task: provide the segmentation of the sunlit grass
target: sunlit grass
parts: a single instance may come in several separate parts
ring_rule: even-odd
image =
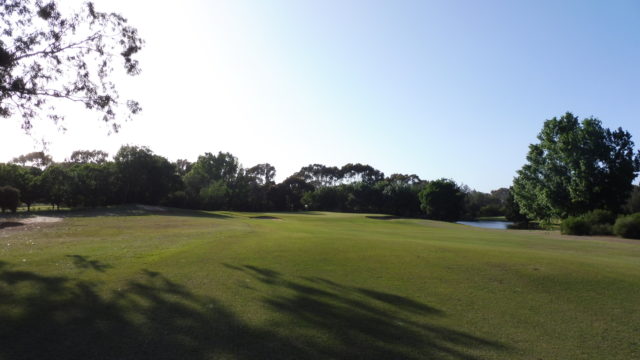
[[[104,217],[99,212],[77,213],[60,223],[1,230],[0,247],[0,338],[9,339],[0,349],[1,358],[161,358],[248,358],[545,359],[631,359],[639,357],[640,303],[640,243],[561,238],[556,232],[489,230],[438,222],[341,213],[298,213],[166,212],[147,215],[123,211],[120,217],[111,210]]]

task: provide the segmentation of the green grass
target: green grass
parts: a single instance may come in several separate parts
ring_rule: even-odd
[[[126,211],[119,214],[95,212],[69,213],[63,222],[39,226],[12,227],[0,231],[0,359],[258,359],[267,358],[328,359],[640,359],[640,243],[583,238],[578,241],[545,231],[499,231],[431,221],[336,213],[272,214],[180,212],[148,214]]]

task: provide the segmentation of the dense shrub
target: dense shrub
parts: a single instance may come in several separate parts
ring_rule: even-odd
[[[14,213],[15,213],[20,203],[20,191],[14,187],[8,186],[4,186],[0,188],[0,207],[3,213],[4,211],[9,210]]]
[[[590,233],[590,235],[612,235],[613,233],[613,225],[604,223],[606,224],[599,223],[601,224],[591,224]]]
[[[615,234],[622,237],[627,238],[640,239],[640,213],[636,213],[634,214],[618,218],[613,228]]]
[[[602,225],[606,224],[613,225],[616,220],[616,215],[612,212],[607,210],[597,209],[580,216],[589,222],[591,225],[602,224]]]
[[[564,220],[561,225],[561,233],[569,235],[611,235],[613,232],[613,223],[615,222],[616,216],[612,211],[597,209],[577,217],[570,217]]]
[[[591,235],[591,225],[584,217],[580,216],[581,217],[569,217],[562,221],[561,228],[561,233],[568,235]]]

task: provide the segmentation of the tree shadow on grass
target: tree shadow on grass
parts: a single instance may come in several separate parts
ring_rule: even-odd
[[[8,263],[0,263],[0,359],[208,359],[217,358],[246,359],[476,359],[467,351],[476,348],[498,350],[505,349],[500,344],[423,321],[425,316],[443,316],[441,311],[406,298],[382,292],[343,286],[323,279],[291,280],[276,271],[255,266],[229,266],[269,285],[284,288],[287,295],[264,295],[264,305],[276,312],[276,317],[284,316],[285,321],[262,326],[247,323],[213,297],[198,295],[154,270],[142,270],[137,278],[112,291],[105,290],[100,283],[13,269]],[[83,257],[81,264],[94,262]]]
[[[399,216],[391,215],[367,215],[366,218],[376,220],[389,220],[404,219],[408,219]]]
[[[446,316],[441,310],[402,296],[364,288],[345,286],[329,280],[315,277],[292,280],[274,270],[248,265],[239,266],[224,264],[228,268],[246,273],[260,282],[268,285],[290,290],[289,295],[265,296],[263,300],[267,306],[290,319],[290,325],[310,331],[317,332],[325,342],[317,342],[307,338],[296,338],[295,342],[322,358],[345,359],[479,359],[473,353],[478,351],[508,351],[507,347],[499,343],[441,326],[431,324],[427,319]]]
[[[0,263],[0,354],[0,359],[202,359],[225,357],[239,359],[278,358],[306,358],[307,351],[268,330],[249,326],[214,298],[196,295],[183,286],[170,280],[158,272],[143,270],[136,281],[131,281],[117,291],[105,292],[99,284],[60,276],[49,276],[32,272],[13,270],[7,263]]]
[[[78,255],[67,255],[67,257],[71,258],[75,267],[79,269],[86,270],[93,270],[99,272],[106,272],[104,271],[113,267],[98,260],[91,260],[84,256]]]
[[[282,220],[282,219],[278,217],[265,215],[260,215],[262,216],[252,216],[248,217],[251,219],[262,220]]]
[[[16,227],[24,226],[25,224],[20,222],[14,221],[2,221],[4,222],[0,222],[0,229]]]

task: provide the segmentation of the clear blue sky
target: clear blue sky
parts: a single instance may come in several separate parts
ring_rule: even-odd
[[[133,122],[124,124],[120,134],[106,137],[106,132],[88,113],[79,113],[68,122],[69,131],[63,135],[43,134],[50,139],[52,154],[60,161],[75,148],[102,148],[112,153],[123,143],[149,145],[155,152],[171,159],[186,158],[193,160],[202,152],[230,151],[246,166],[268,161],[276,166],[280,180],[310,162],[338,166],[348,162],[365,162],[387,173],[415,173],[425,179],[448,177],[482,191],[509,186],[544,120],[571,111],[580,117],[595,116],[607,127],[628,129],[640,146],[640,1],[395,1],[156,1],[151,8],[147,2],[100,0],[98,7],[115,10],[127,16],[148,42],[141,59],[144,75],[126,82],[125,94],[139,98],[145,112]],[[24,146],[16,153],[4,146],[1,161],[31,150],[29,140],[20,140]],[[19,138],[3,124],[3,137]]]

